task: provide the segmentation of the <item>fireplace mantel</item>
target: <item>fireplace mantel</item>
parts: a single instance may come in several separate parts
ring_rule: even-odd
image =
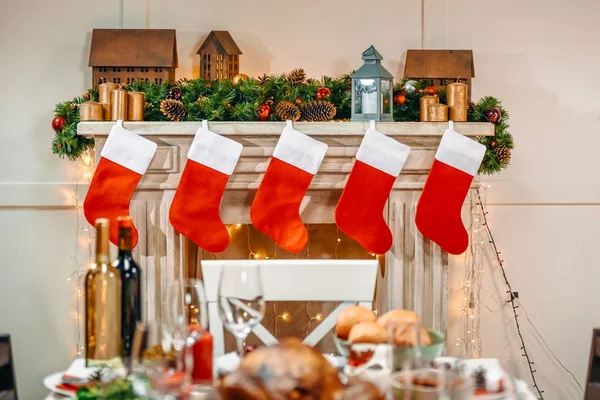
[[[396,180],[385,211],[385,217],[394,236],[393,248],[385,255],[385,270],[378,282],[377,308],[381,311],[401,307],[413,309],[423,317],[425,325],[445,331],[447,319],[447,255],[438,246],[421,236],[414,224],[416,204],[443,133],[448,127],[448,122],[395,122],[375,124],[378,130],[409,146],[412,150],[400,176]],[[123,127],[158,143],[158,149],[131,202],[131,213],[138,228],[140,240],[136,250],[138,259],[146,272],[146,311],[149,317],[160,317],[161,292],[166,283],[184,273],[183,259],[189,250],[185,240],[168,224],[168,212],[184,166],[189,147],[201,122],[124,122]],[[334,210],[351,168],[359,145],[369,124],[360,122],[294,122],[294,128],[330,145],[325,158],[301,206],[302,219],[306,223],[334,223]],[[279,136],[285,126],[285,122],[209,122],[209,129],[242,143],[244,147],[241,157],[229,181],[221,206],[221,216],[225,224],[250,223],[249,210],[256,189],[259,185]],[[78,125],[78,134],[95,138],[95,151],[99,155],[114,122],[83,122]],[[469,137],[494,135],[494,126],[490,123],[454,123],[454,130]]]

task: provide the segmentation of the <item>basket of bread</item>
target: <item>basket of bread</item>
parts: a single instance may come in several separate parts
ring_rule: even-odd
[[[429,362],[440,356],[445,346],[445,337],[442,332],[421,326],[418,315],[412,311],[398,309],[387,312],[378,318],[371,310],[361,306],[352,306],[343,310],[338,317],[335,329],[334,339],[337,349],[341,356],[350,358],[350,349],[352,345],[365,343],[372,344],[391,344],[393,348],[394,367],[400,369],[404,362],[414,360],[419,353],[422,361]]]

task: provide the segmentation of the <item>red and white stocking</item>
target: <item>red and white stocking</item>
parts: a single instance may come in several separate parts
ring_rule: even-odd
[[[88,222],[93,225],[97,218],[108,218],[110,222],[110,240],[113,244],[118,245],[118,235],[117,216],[129,216],[129,204],[134,191],[143,175],[146,171],[156,151],[157,144],[123,128],[122,121],[117,121],[111,130],[101,153],[101,158],[97,166],[86,196],[83,207],[85,216]],[[138,236],[137,231],[134,226],[132,233],[132,246],[136,247]]]
[[[287,121],[285,127],[275,148],[273,156],[268,166],[251,207],[251,220],[256,228],[274,240],[279,247],[291,253],[298,253],[306,246],[308,235],[300,216],[300,204],[325,155],[328,146],[292,128],[291,121]]]
[[[188,153],[188,158],[170,209],[169,219],[174,229],[189,238],[201,248],[214,253],[223,251],[228,247],[230,240],[229,234],[220,217],[220,205],[228,180],[234,169],[242,152],[242,144],[212,132],[208,129],[207,121],[202,121],[203,127],[198,130]]]
[[[377,254],[382,254],[389,250],[393,242],[393,237],[384,219],[384,207],[396,178],[400,173],[410,151],[409,147],[377,131],[373,123],[367,131],[357,153],[356,160],[335,211],[335,218],[338,228],[356,241],[369,252]]]
[[[461,210],[470,186],[477,173],[486,151],[485,146],[454,131],[451,124],[450,128],[444,133],[422,193],[418,201],[415,218],[417,227],[423,235],[439,245],[443,250],[451,254],[461,254],[468,248],[468,234],[463,224],[461,216]]]

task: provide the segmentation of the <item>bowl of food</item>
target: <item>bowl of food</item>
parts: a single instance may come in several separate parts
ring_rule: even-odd
[[[442,354],[445,344],[445,335],[440,331],[418,326],[419,318],[414,312],[406,310],[393,310],[377,318],[371,310],[360,306],[353,306],[347,308],[339,315],[335,330],[334,341],[339,354],[346,358],[350,358],[350,349],[353,344],[363,343],[380,344],[389,344],[393,346],[394,369],[400,369],[405,362],[414,360],[420,352],[421,361],[430,362]]]
[[[424,368],[420,369],[404,371],[393,374],[391,378],[392,398],[395,400],[438,400],[443,393],[449,398],[456,400],[465,400],[472,399],[474,390],[472,379],[462,376],[454,371],[447,371],[442,378],[440,370],[429,368]]]

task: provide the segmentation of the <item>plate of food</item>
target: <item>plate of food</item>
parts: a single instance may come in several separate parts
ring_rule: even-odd
[[[85,367],[85,359],[76,359],[69,367],[66,371],[55,373],[48,376],[44,379],[43,383],[46,388],[52,392],[73,398],[75,398],[78,390],[81,388],[94,386],[100,379],[99,368],[89,368]]]
[[[223,355],[215,359],[215,370],[218,375],[224,375],[232,372],[236,370],[240,363],[240,358],[236,352],[231,352]],[[323,354],[323,357],[332,365],[340,371],[346,364],[346,358],[339,356],[335,356],[327,354]],[[256,352],[256,349],[252,350]],[[260,349],[261,347],[256,348]]]
[[[338,371],[324,355],[316,350],[303,344],[298,338],[287,338],[272,346],[258,348],[245,356],[241,361],[237,369],[221,378],[219,388],[222,398],[242,398],[246,400],[258,400],[268,398],[311,398],[325,400],[343,399],[384,400],[386,396],[373,384],[357,379],[344,384],[340,378]]]
[[[420,369],[403,371],[393,374],[391,380],[392,395],[394,400],[405,400],[406,398],[424,400],[438,400],[444,394],[449,398],[456,400],[469,400],[473,398],[473,381],[469,376],[464,376],[453,370],[445,371],[442,377],[442,370],[433,368],[422,368]]]
[[[451,357],[438,357],[433,364],[437,368],[443,367],[447,371],[458,371],[461,375],[469,378],[473,383],[473,398],[479,400],[498,400],[507,399],[516,392],[513,383],[513,379],[505,372],[497,359],[473,359],[463,360]]]

